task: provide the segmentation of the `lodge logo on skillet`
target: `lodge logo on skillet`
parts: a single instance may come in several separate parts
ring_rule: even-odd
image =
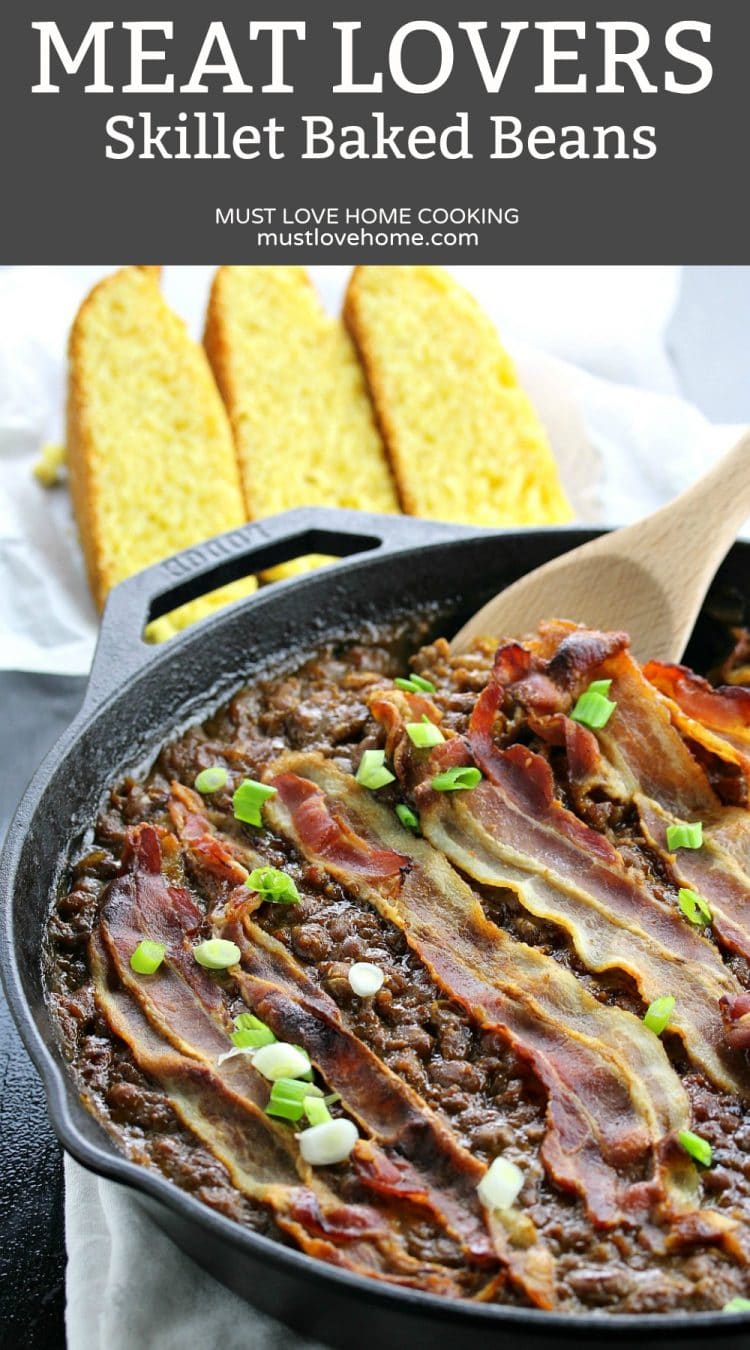
[[[162,568],[170,578],[182,578],[191,574],[212,562],[220,561],[257,544],[271,539],[271,534],[262,523],[256,522],[210,540],[163,562]]]

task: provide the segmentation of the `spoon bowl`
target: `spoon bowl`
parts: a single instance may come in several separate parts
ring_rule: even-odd
[[[750,436],[748,432],[706,475],[670,503],[638,522],[600,537],[532,571],[488,602],[458,632],[451,643],[453,652],[464,652],[476,637],[515,638],[536,630],[544,618],[566,618],[593,628],[623,630],[630,635],[632,651],[639,660],[680,661],[713,577],[750,510]]]

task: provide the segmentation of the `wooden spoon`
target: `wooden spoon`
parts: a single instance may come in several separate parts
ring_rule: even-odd
[[[750,516],[750,432],[700,480],[667,505],[637,523],[602,536],[551,561],[518,580],[480,609],[458,632],[451,643],[453,652],[464,652],[475,636],[516,637],[533,632],[544,618],[570,619],[590,627],[628,631],[636,658],[680,661],[711,581],[743,522]]]

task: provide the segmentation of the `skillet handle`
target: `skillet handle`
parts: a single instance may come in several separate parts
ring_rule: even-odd
[[[386,553],[440,541],[463,532],[452,526],[401,516],[387,516],[321,507],[297,509],[247,524],[182,551],[138,573],[113,588],[106,602],[84,703],[87,712],[105,700],[120,685],[158,657],[164,646],[143,641],[143,631],[148,622],[217,588],[308,553],[328,553],[345,558],[357,553],[376,551]],[[298,579],[290,579],[273,585],[298,584]],[[253,594],[238,604],[252,605]]]

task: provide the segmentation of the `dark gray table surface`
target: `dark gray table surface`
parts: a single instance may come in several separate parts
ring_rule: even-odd
[[[64,1344],[64,1249],[61,1153],[47,1120],[43,1091],[14,1028],[4,1001],[0,996],[0,1283],[0,1347],[5,1350],[51,1350]],[[0,839],[4,834],[25,782],[74,715],[81,701],[85,680],[60,677],[0,672],[0,704],[3,726],[0,765]]]
[[[61,1153],[47,1122],[42,1091],[0,997],[0,1310],[0,1350],[51,1350],[64,1344],[64,1250]],[[700,267],[686,270],[680,302],[668,335],[668,345],[683,391],[716,421],[750,421],[750,395],[748,329],[750,325],[750,267],[729,269]],[[0,769],[0,839],[25,782],[77,710],[82,697],[84,680],[0,672],[0,707],[2,714]]]

